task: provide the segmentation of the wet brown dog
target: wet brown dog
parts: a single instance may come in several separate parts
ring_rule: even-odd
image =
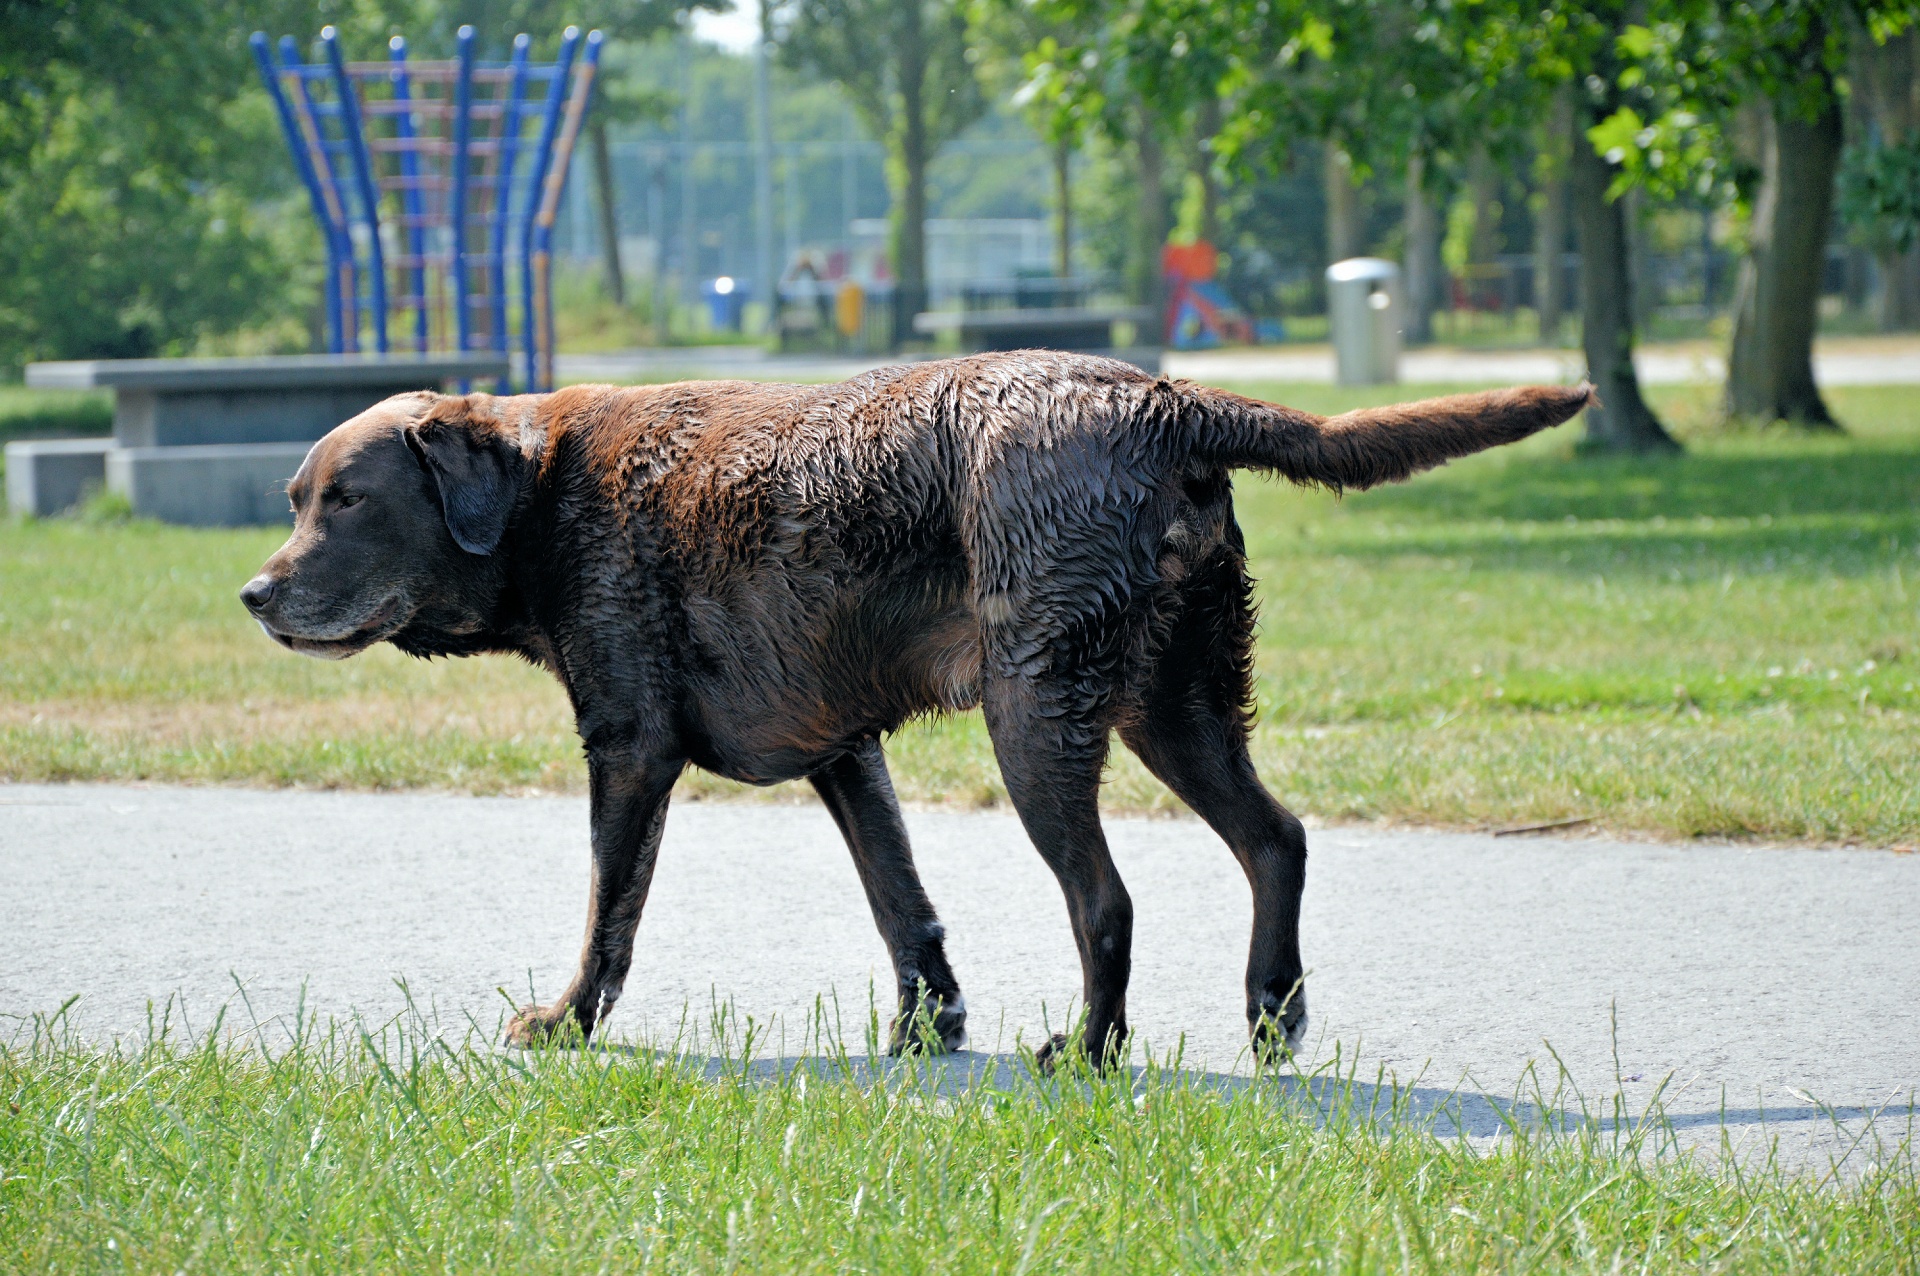
[[[964,1042],[965,1008],[934,908],[920,887],[879,740],[912,716],[982,706],[1011,801],[1062,887],[1083,966],[1086,1046],[1101,1059],[1124,1038],[1132,909],[1102,836],[1096,797],[1112,731],[1221,835],[1248,875],[1255,903],[1245,1014],[1263,1053],[1297,1040],[1307,1013],[1296,927],[1307,853],[1301,824],[1260,785],[1247,751],[1253,609],[1228,474],[1249,467],[1339,489],[1387,482],[1567,420],[1589,402],[1590,388],[1529,387],[1320,418],[1083,356],[1024,352],[909,365],[822,388],[721,382],[630,388],[585,385],[542,396],[398,396],[339,427],[314,447],[289,487],[296,530],[241,595],[268,634],[295,651],[339,659],[384,640],[418,656],[513,652],[554,672],[570,695],[590,768],[593,868],[586,937],[577,975],[555,1003],[521,1010],[510,1039],[529,1044],[571,1019],[590,1034],[621,995],[674,781],[687,763],[757,785],[807,777],[844,832],[898,976],[894,1048],[910,1045],[918,1022],[953,1048]]]

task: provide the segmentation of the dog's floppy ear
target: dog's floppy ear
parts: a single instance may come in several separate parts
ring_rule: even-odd
[[[404,439],[422,467],[434,479],[448,530],[462,550],[478,555],[492,554],[503,536],[519,494],[527,463],[520,450],[518,434],[469,397],[443,397],[433,404],[422,417],[403,428]]]

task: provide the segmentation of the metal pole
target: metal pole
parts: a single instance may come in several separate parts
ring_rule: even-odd
[[[790,263],[801,246],[802,230],[800,201],[796,192],[796,171],[801,163],[802,155],[799,147],[791,146],[783,150],[781,160],[783,209],[784,213],[782,260]]]
[[[429,349],[429,331],[426,280],[424,215],[419,184],[418,152],[413,145],[404,145],[400,152],[401,171],[403,180],[402,200],[407,226],[416,349],[423,354]],[[395,101],[411,104],[410,78],[406,69],[407,45],[404,37],[395,35],[389,41]],[[403,143],[414,143],[416,134],[411,110],[403,110],[395,115],[397,135]]]
[[[849,273],[852,269],[853,241],[851,226],[857,212],[857,155],[853,113],[851,106],[843,104],[841,155],[842,159],[841,186],[842,221],[840,237],[847,257]]]
[[[320,38],[327,53],[339,97],[342,125],[360,196],[364,223],[368,234],[371,307],[377,352],[388,353],[386,284],[379,222],[379,202],[359,110],[357,92],[346,71],[335,27],[330,25],[322,28]]]
[[[540,140],[534,144],[534,170],[526,182],[526,217],[520,221],[520,347],[526,351],[526,389],[540,391],[540,302],[534,288],[534,228],[547,182],[547,165],[553,164],[553,135],[561,126],[561,101],[566,93],[566,75],[574,63],[574,50],[580,43],[580,28],[568,27],[561,37],[561,55],[553,65],[553,81],[547,85],[547,101],[540,114]]]
[[[551,267],[553,229],[571,165],[574,144],[585,115],[604,42],[603,34],[596,29],[586,36],[586,53],[574,83],[543,191],[540,208],[534,222],[534,280],[537,291],[535,314],[538,325],[536,382],[531,388],[537,391],[552,390],[554,341],[552,312]],[[568,27],[563,59],[570,64],[578,35],[577,28]],[[558,82],[565,83],[564,73]]]
[[[661,339],[665,332],[665,312],[668,304],[664,278],[666,269],[668,237],[664,216],[666,170],[666,158],[663,148],[651,154],[647,195],[647,224],[653,243],[650,307],[654,344],[663,344]]]
[[[755,52],[754,106],[755,118],[755,221],[758,276],[755,290],[767,308],[767,333],[777,331],[779,309],[777,267],[774,258],[774,240],[772,196],[772,144],[770,70],[769,66],[772,38],[771,0],[759,0],[761,34]]]
[[[681,256],[681,304],[691,306],[698,304],[699,247],[695,237],[697,191],[695,181],[692,105],[694,87],[692,41],[686,38],[683,42],[683,92],[680,110],[681,220],[680,248]]]
[[[264,32],[254,32],[249,41],[264,83],[273,101],[297,171],[308,192],[315,217],[322,229],[328,260],[324,281],[327,337],[330,352],[339,353],[343,351],[340,309],[338,244],[324,193],[308,153],[292,108],[282,90],[269,41]]]
[[[453,121],[453,149],[451,183],[451,228],[457,340],[457,349],[463,353],[471,348],[471,321],[467,259],[469,156],[475,31],[471,25],[463,25],[456,31],[458,64]]]
[[[294,38],[284,35],[280,43],[281,61],[299,88],[298,122],[329,211],[328,230],[332,238],[332,252],[337,278],[336,293],[340,300],[340,342],[335,354],[358,350],[359,315],[358,265],[351,241],[344,198],[308,82],[308,69],[302,64]]]
[[[530,37],[523,32],[514,38],[510,78],[503,108],[497,180],[491,230],[490,275],[492,350],[504,354],[509,352],[506,263],[513,188],[512,178],[521,132],[521,108],[530,50]],[[511,392],[511,363],[498,380],[497,392],[504,395]],[[529,213],[537,193],[530,187],[524,200]]]

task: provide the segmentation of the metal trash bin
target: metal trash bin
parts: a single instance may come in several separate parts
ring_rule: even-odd
[[[1362,257],[1344,260],[1329,266],[1326,272],[1331,341],[1336,359],[1336,382],[1343,385],[1383,384],[1397,382],[1401,342],[1403,309],[1399,266],[1388,260]]]

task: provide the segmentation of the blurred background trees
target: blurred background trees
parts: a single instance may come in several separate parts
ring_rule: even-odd
[[[725,339],[701,292],[714,277],[850,279],[893,301],[892,339],[911,339],[910,316],[951,301],[985,270],[1072,281],[1082,294],[1160,305],[1163,249],[1202,240],[1219,249],[1219,283],[1265,339],[1321,339],[1325,265],[1352,254],[1384,255],[1403,265],[1408,338],[1468,344],[1577,344],[1607,404],[1587,422],[1594,447],[1640,451],[1672,446],[1634,381],[1632,350],[1644,339],[1696,339],[1728,357],[1727,408],[1740,416],[1832,425],[1810,370],[1814,335],[1920,327],[1920,0],[1595,0],[1578,6],[1397,0],[789,0],[743,15],[746,37],[717,48],[690,31],[690,14],[726,0],[113,0],[0,0],[0,366],[37,358],[303,348],[312,340],[318,245],[244,48],[253,28],[308,38],[331,21],[361,58],[404,31],[418,56],[444,56],[462,22],[479,28],[484,56],[501,56],[517,30],[548,43],[568,21],[610,33],[609,76],[561,220],[571,293],[632,322],[562,320],[579,341]],[[769,70],[755,81],[756,40]]]

